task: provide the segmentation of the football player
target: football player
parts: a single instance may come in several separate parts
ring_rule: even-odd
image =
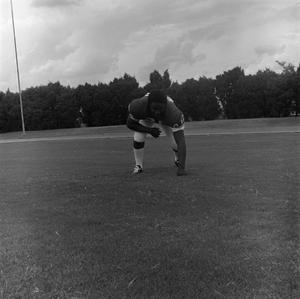
[[[145,141],[148,133],[155,138],[159,137],[162,131],[166,134],[170,142],[170,145],[174,153],[175,164],[177,167],[177,175],[179,176],[186,175],[185,165],[186,161],[186,146],[184,132],[184,117],[182,112],[178,109],[173,100],[162,91],[160,90],[155,90],[142,97],[134,100],[128,105],[129,114],[127,120],[127,127],[134,131],[133,142],[133,147],[135,162],[136,164],[133,171],[133,174],[138,174],[143,172],[143,162]]]

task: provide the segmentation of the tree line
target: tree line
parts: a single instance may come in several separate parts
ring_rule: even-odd
[[[91,126],[122,125],[126,122],[128,105],[132,99],[137,98],[154,89],[164,89],[183,112],[187,121],[210,120],[221,118],[234,119],[241,118],[284,117],[298,114],[300,103],[300,64],[297,68],[291,64],[284,62],[277,62],[282,68],[282,73],[277,73],[268,69],[258,72],[254,75],[246,75],[241,67],[236,67],[219,75],[214,79],[203,77],[196,79],[188,79],[181,83],[171,81],[169,71],[165,70],[162,74],[155,70],[150,74],[149,83],[141,87],[135,78],[127,74],[120,78],[116,78],[108,84],[100,83],[93,85],[87,83],[73,88],[61,85],[60,82],[50,83],[48,85],[28,88],[22,92],[23,107],[26,130],[40,130],[78,127],[82,125]],[[19,99],[19,94],[8,91],[0,93],[0,132],[21,131],[21,119]]]

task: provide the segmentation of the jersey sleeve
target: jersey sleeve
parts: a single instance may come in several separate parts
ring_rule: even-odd
[[[136,121],[147,118],[146,117],[147,101],[147,97],[145,95],[144,97],[136,99],[135,99],[129,104],[128,109],[129,117],[134,120]]]
[[[168,97],[167,115],[165,123],[166,125],[170,126],[173,132],[174,132],[185,129],[184,128],[184,116],[181,110],[177,107],[172,99]]]
[[[135,121],[138,121],[139,119],[135,117],[134,108],[133,110],[131,104],[132,104],[131,102],[128,106],[128,114],[129,118]]]

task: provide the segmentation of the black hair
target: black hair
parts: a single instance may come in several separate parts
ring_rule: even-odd
[[[167,97],[165,93],[161,90],[152,90],[149,94],[148,100],[149,98],[149,103],[153,103],[153,102],[165,104],[167,101]]]

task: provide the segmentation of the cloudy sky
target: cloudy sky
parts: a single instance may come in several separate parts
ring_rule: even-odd
[[[120,77],[127,73],[136,77],[141,86],[149,81],[149,74],[155,69],[161,72],[168,69],[172,80],[181,82],[189,78],[197,78],[204,76],[211,78],[239,65],[248,75],[267,68],[277,71],[281,70],[275,60],[286,61],[298,66],[300,62],[300,0],[294,0],[25,0],[21,1],[13,0],[22,89],[58,81],[64,85],[77,86],[86,82],[93,84],[100,82],[108,83],[116,77]],[[10,5],[10,0],[0,0],[0,91],[17,91],[16,71]]]

